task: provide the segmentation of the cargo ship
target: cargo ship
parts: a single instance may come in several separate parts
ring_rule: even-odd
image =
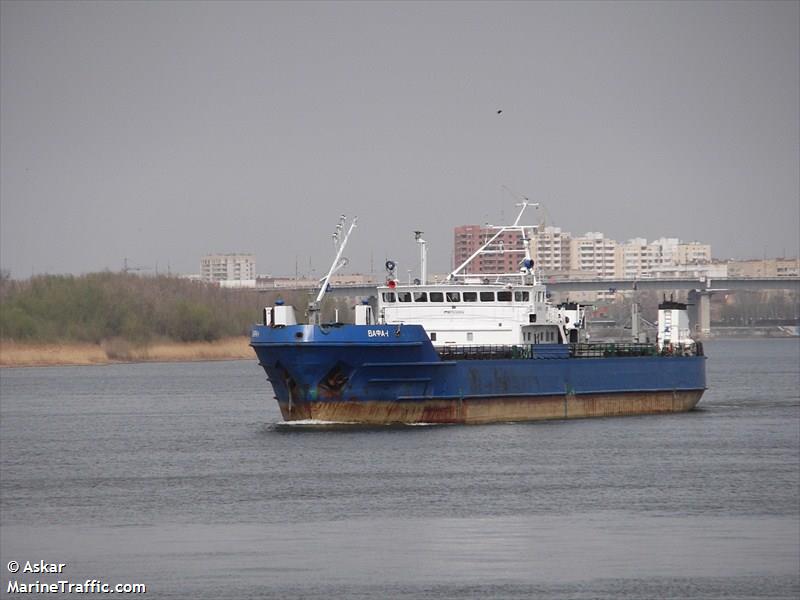
[[[693,409],[706,389],[703,346],[691,338],[686,304],[667,300],[660,305],[657,343],[589,343],[585,334],[585,307],[572,301],[553,305],[531,257],[530,246],[535,227],[519,225],[528,202],[523,202],[514,224],[499,227],[471,257],[440,282],[428,282],[426,270],[426,243],[416,231],[420,254],[420,277],[408,284],[399,283],[394,261],[386,261],[386,283],[375,287],[374,294],[355,307],[354,323],[320,322],[320,307],[333,273],[346,263],[341,254],[356,223],[340,220],[334,238],[338,251],[314,301],[308,304],[308,323],[298,323],[295,308],[279,301],[263,310],[263,322],[251,329],[251,344],[268,378],[285,421],[311,420],[324,422],[378,424],[460,423],[469,424],[684,412]],[[473,275],[467,266],[479,255],[517,252],[518,271]],[[497,241],[507,231],[518,231],[521,248],[503,248]]]

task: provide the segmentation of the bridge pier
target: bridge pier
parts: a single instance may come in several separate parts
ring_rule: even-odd
[[[689,316],[691,329],[694,336],[699,339],[703,339],[709,337],[711,332],[710,305],[711,292],[700,290],[690,290],[688,294],[689,312]]]

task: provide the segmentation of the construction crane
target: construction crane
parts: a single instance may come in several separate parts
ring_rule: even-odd
[[[153,270],[149,267],[139,266],[129,266],[127,257],[125,257],[123,263],[123,267],[122,272],[126,274],[131,272],[135,272],[148,271]]]

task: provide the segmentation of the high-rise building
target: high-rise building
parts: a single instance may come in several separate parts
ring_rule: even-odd
[[[627,278],[644,278],[662,276],[666,272],[692,272],[685,269],[676,269],[676,267],[708,265],[711,261],[711,254],[710,245],[695,242],[683,243],[677,238],[661,238],[648,243],[644,238],[634,238],[621,245],[622,257],[622,277]]]
[[[657,258],[653,266],[668,265],[675,264],[678,256],[678,249],[680,245],[680,240],[677,238],[663,238],[663,237],[653,241],[650,245],[654,247],[654,253],[656,254]]]
[[[711,263],[711,250],[709,245],[697,242],[683,243],[677,238],[662,238],[649,242],[643,238],[634,238],[622,245],[598,232],[589,232],[579,237],[574,237],[557,227],[548,226],[542,228],[532,227],[531,254],[538,269],[544,275],[565,275],[613,279],[620,278],[635,279],[653,277],[666,272],[688,271],[673,267],[706,265]],[[524,248],[520,232],[506,232],[494,242],[492,249],[506,249],[506,254],[495,253],[477,257],[470,265],[467,272],[475,274],[490,274],[516,271],[524,254]],[[456,267],[462,264],[496,233],[496,229],[488,226],[464,225],[454,229],[454,259]]]
[[[616,241],[605,237],[601,232],[588,232],[584,236],[571,239],[570,260],[571,269],[590,273],[601,279],[614,279],[622,276],[622,261],[621,250]]]
[[[674,264],[683,265],[707,264],[712,261],[710,245],[694,241],[693,242],[683,243],[679,244],[677,248],[677,256]]]
[[[652,270],[654,266],[658,265],[660,256],[657,247],[647,243],[647,240],[643,238],[634,238],[621,245],[622,261],[622,278],[638,278],[647,277]]]
[[[208,282],[239,281],[255,281],[256,277],[255,264],[255,256],[252,254],[240,254],[212,254],[202,257],[201,262],[201,280]]]
[[[519,232],[512,231],[501,234],[493,243],[491,249],[498,252],[491,254],[486,254],[476,257],[466,269],[467,274],[496,274],[516,271],[519,267],[519,263],[524,257],[524,247],[522,237]],[[493,236],[497,233],[497,229],[491,226],[464,225],[454,228],[454,267],[460,266]]]
[[[674,265],[678,254],[679,242],[678,238],[662,238],[649,243],[643,238],[635,238],[621,244],[622,266],[622,277],[630,279],[652,277],[655,270],[667,265]]]
[[[547,226],[535,235],[533,247],[533,259],[543,273],[549,274],[567,271],[570,269],[570,233],[564,232],[558,227]]]

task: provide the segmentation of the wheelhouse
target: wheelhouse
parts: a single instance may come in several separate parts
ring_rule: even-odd
[[[418,323],[424,326],[435,346],[474,344],[566,343],[567,337],[559,325],[559,313],[549,304],[545,288],[540,285],[480,284],[456,284],[378,287],[377,314],[380,322],[387,324]]]

